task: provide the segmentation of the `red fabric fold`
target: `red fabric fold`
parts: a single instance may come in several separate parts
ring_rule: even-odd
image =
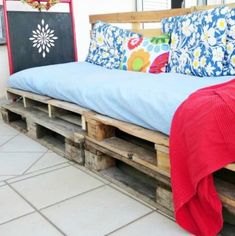
[[[215,188],[212,173],[230,163],[235,162],[235,79],[226,83],[202,89],[194,93],[180,105],[175,114],[172,123],[170,138],[171,178],[176,220],[178,224],[188,231],[195,235],[202,236],[216,236],[222,228],[223,224],[222,211],[222,205]]]

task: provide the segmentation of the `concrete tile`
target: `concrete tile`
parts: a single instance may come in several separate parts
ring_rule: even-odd
[[[69,198],[103,185],[103,183],[79,170],[77,168],[70,166],[62,169],[56,170],[52,172],[43,174],[35,177],[11,184],[18,191],[30,202],[38,209],[42,208]]]
[[[2,121],[0,121],[0,136],[7,136],[9,135],[13,136],[19,134],[19,132],[17,130],[6,124]]]
[[[23,153],[30,152],[46,152],[47,150],[48,149],[35,141],[24,135],[18,135],[10,141],[4,145],[0,147],[0,152],[25,152]]]
[[[106,179],[102,177],[96,173],[90,170],[85,167],[75,163],[76,164],[72,163],[72,165],[86,173],[91,176],[98,179],[104,183],[106,184],[110,184],[110,182]]]
[[[7,185],[6,184],[5,182],[1,181],[0,182],[0,187]]]
[[[99,236],[104,235],[150,212],[152,210],[145,206],[123,194],[107,186],[105,186],[100,188],[55,205],[43,210],[42,212],[67,235],[72,236],[82,235],[83,236]]]
[[[37,161],[27,172],[28,173],[29,173],[40,170],[46,168],[61,164],[67,162],[68,162],[68,160],[62,157],[55,153],[47,152],[44,156]]]
[[[168,219],[160,214],[156,212],[154,212],[140,219],[113,233],[109,234],[111,236],[128,236],[132,235],[139,236],[147,235],[150,236],[163,235],[163,231],[164,232],[164,236],[182,236],[191,235],[182,229],[174,222]]]
[[[15,218],[22,216],[26,214],[34,211],[34,209],[23,199],[8,186],[4,186],[0,188],[0,204],[1,208],[0,213],[0,224]]]
[[[4,144],[14,137],[16,136],[13,135],[6,135],[2,136],[0,133],[0,146]]]
[[[16,177],[16,175],[0,175],[0,181],[3,181]]]
[[[70,166],[68,163],[62,163],[62,164],[52,167],[47,168],[40,170],[30,173],[26,173],[25,175],[15,176],[12,177],[7,179],[7,183],[12,183],[24,180],[25,179],[32,178],[32,177],[40,175],[46,173],[51,172],[55,170]]]
[[[24,173],[35,161],[40,158],[42,154],[40,153],[1,153],[0,151],[0,176],[3,175],[20,175]]]
[[[36,213],[32,213],[32,214],[25,216],[15,220],[2,225],[0,225],[0,235],[9,236],[59,236],[64,235],[59,232],[59,231],[43,218],[40,214]]]

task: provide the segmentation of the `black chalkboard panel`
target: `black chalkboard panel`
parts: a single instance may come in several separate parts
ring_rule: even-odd
[[[69,13],[30,12],[10,12],[9,10],[8,15],[10,40],[12,52],[13,72],[16,72],[28,68],[39,66],[69,62],[74,61],[74,49],[71,17]]]

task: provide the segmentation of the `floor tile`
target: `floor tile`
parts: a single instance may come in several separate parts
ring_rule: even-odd
[[[33,165],[27,172],[28,173],[36,171],[42,169],[50,167],[64,163],[68,161],[68,160],[62,157],[55,153],[48,152]]]
[[[13,135],[6,135],[8,136],[4,135],[3,137],[0,133],[0,146],[4,144],[10,140],[15,136]]]
[[[103,186],[103,187],[69,200],[43,210],[42,212],[67,235],[72,236],[77,236],[78,234],[84,236],[102,236],[144,215],[150,212],[152,210],[145,206],[108,186]]]
[[[69,198],[103,185],[103,183],[79,170],[76,168],[71,166],[48,173],[43,174],[35,177],[18,182],[12,184],[13,187],[18,191],[29,201],[36,207],[39,209],[63,200]]]
[[[30,166],[42,156],[42,153],[1,153],[0,151],[0,175],[20,175],[24,173]]]
[[[10,179],[16,177],[16,175],[9,175],[11,176],[7,175],[0,175],[0,181],[2,181]]]
[[[4,186],[0,188],[0,204],[1,208],[0,213],[0,223],[2,223],[21,216],[34,211],[34,209],[17,194],[8,186]]]
[[[0,136],[13,135],[17,135],[19,132],[17,130],[6,124],[2,121],[0,123]]]
[[[62,163],[62,164],[52,167],[44,168],[46,169],[39,170],[29,173],[23,174],[25,175],[16,176],[12,178],[8,178],[7,183],[12,183],[24,180],[25,179],[32,178],[32,177],[40,175],[54,171],[62,168],[70,166],[68,163]]]
[[[45,147],[35,141],[24,135],[18,135],[10,141],[4,145],[0,147],[0,152],[46,152],[47,150]]]
[[[164,231],[164,236],[178,236],[191,235],[184,231],[174,222],[170,220],[158,213],[154,212],[142,218],[123,228],[109,235],[112,236],[131,236],[129,235],[141,236],[145,235],[152,236],[162,235]]]
[[[98,175],[98,172],[97,174],[88,169],[84,166],[82,166],[76,163],[71,163],[72,165],[86,173],[91,176],[101,181],[106,184],[110,184],[110,182],[104,178]]]
[[[141,200],[141,199],[137,197],[133,194],[129,192],[124,188],[118,186],[117,184],[112,183],[110,184],[109,185],[109,186],[127,195],[143,204],[147,206],[153,210],[156,210],[156,206],[152,205],[151,205],[143,200]]]
[[[6,185],[6,183],[1,181],[0,182],[0,187],[1,187],[5,185]]]
[[[32,213],[32,214],[25,216],[15,220],[2,225],[0,225],[0,235],[9,236],[55,236],[59,236],[63,235],[40,215],[40,214],[36,213]]]

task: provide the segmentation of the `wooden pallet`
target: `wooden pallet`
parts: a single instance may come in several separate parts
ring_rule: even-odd
[[[63,120],[68,122],[69,123],[77,125],[82,127],[83,130],[86,130],[84,117],[83,116],[83,112],[88,111],[88,109],[84,108],[81,107],[75,104],[59,100],[53,99],[47,96],[44,96],[29,92],[11,88],[7,88],[7,96],[8,100],[12,101],[16,101],[18,102],[22,101],[24,108],[34,108],[44,112],[48,114],[50,118],[54,118],[56,117]]]
[[[117,120],[89,111],[74,104],[57,100],[23,91],[12,89],[8,89],[7,93],[8,98],[15,102],[9,105],[4,105],[1,110],[4,121],[51,149],[71,160],[74,160],[81,164],[85,163],[86,167],[96,172],[145,201],[159,209],[169,216],[173,216],[173,209],[170,177],[169,154],[169,140],[167,136],[158,132],[153,131],[128,123]],[[226,181],[216,181],[217,189],[224,205],[230,212],[235,212],[235,198],[233,188],[235,183],[229,183]],[[223,169],[231,172],[235,170],[234,163]],[[83,133],[85,128],[87,129],[87,134]],[[84,152],[83,144],[85,144],[86,149]]]
[[[144,174],[156,180],[156,184],[153,188],[155,189],[155,194],[148,203],[153,205],[167,214],[171,216],[173,215],[173,208],[171,187],[170,180],[169,149],[169,140],[167,136],[158,132],[151,131],[141,127],[114,119],[92,112],[85,112],[84,114],[87,125],[87,136],[85,140],[86,155],[85,156],[85,166],[94,171],[99,172],[110,180],[111,178],[115,182],[121,182],[121,185],[127,185],[127,190],[129,190],[131,185],[135,187],[133,183],[128,182],[128,174],[124,178],[124,174],[110,174],[110,172],[119,173],[113,169],[120,161],[134,168]],[[235,210],[235,197],[234,195],[235,183],[226,185],[227,187],[223,188],[224,181],[217,180],[216,184],[221,200],[226,208],[230,208]],[[231,164],[224,169],[233,173],[234,164]],[[136,190],[135,190],[143,200],[146,200],[146,195],[145,198],[141,196],[143,187],[139,186],[139,190],[141,190],[141,194]]]
[[[62,156],[63,156],[80,164],[84,164],[84,132],[80,127],[66,122],[60,119],[56,118],[51,119],[45,112],[38,110],[34,108],[29,108],[25,109],[23,105],[19,103],[14,103],[9,105],[3,105],[1,109],[1,113],[4,121],[13,127],[24,133],[38,142]],[[74,133],[77,133],[76,140],[74,137]]]

